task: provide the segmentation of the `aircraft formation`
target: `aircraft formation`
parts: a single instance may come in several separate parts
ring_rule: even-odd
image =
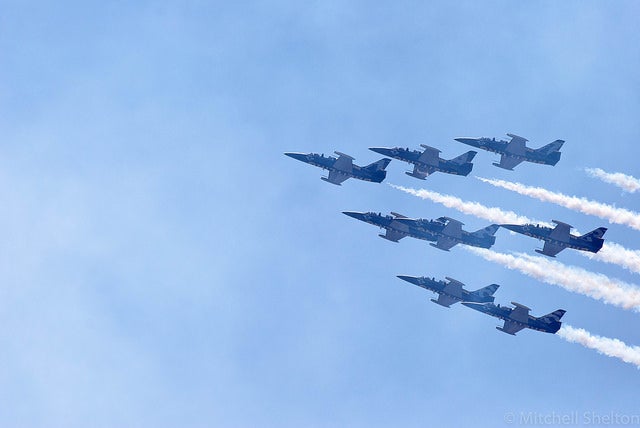
[[[423,288],[438,293],[438,300],[431,299],[431,301],[442,306],[447,307],[455,303],[460,302],[465,306],[505,321],[502,327],[495,327],[500,331],[512,335],[525,328],[555,334],[561,327],[560,320],[566,311],[561,309],[540,317],[536,317],[529,315],[530,308],[515,302],[510,303],[515,306],[512,308],[494,304],[494,294],[500,286],[495,283],[472,292],[464,289],[464,284],[452,278],[446,277],[447,282],[443,281],[436,281],[435,278],[418,277],[399,275],[399,278]]]
[[[607,228],[601,227],[581,236],[570,234],[571,225],[557,220],[552,220],[556,227],[527,224],[492,224],[473,232],[464,230],[460,221],[444,216],[433,219],[413,218],[394,212],[387,215],[371,212],[342,211],[345,215],[378,227],[384,230],[380,237],[396,243],[406,237],[428,241],[435,248],[447,251],[459,244],[488,249],[494,245],[498,229],[502,228],[544,241],[543,249],[534,251],[549,257],[554,257],[566,248],[595,253],[602,248]],[[286,152],[285,155],[329,171],[328,177],[321,177],[324,181],[339,185],[349,178],[380,183],[386,178],[386,169],[392,158],[411,164],[413,168],[407,175],[422,180],[436,172],[454,175],[467,176],[472,170],[476,151],[469,151],[449,160],[441,158],[439,149],[421,144],[422,151],[398,147],[370,147],[369,149],[386,157],[365,166],[355,165],[351,156],[335,151],[336,157],[313,153]],[[494,294],[500,286],[496,283],[474,291],[465,290],[463,283],[448,277],[439,281],[434,278],[399,275],[398,278],[439,294],[433,302],[446,307],[458,302],[465,306],[504,321],[503,327],[495,327],[505,333],[513,335],[525,328],[554,334],[559,330],[565,310],[559,309],[540,317],[529,315],[530,308],[512,301],[513,307],[494,304]],[[460,137],[456,141],[501,155],[500,161],[492,165],[510,171],[522,162],[527,162],[555,166],[560,159],[563,140],[558,140],[537,149],[527,147],[527,139],[513,134],[507,134],[510,140],[482,137],[478,138]]]

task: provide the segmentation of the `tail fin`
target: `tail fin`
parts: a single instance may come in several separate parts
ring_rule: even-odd
[[[604,227],[600,227],[596,229],[581,236],[581,238],[585,238],[586,240],[591,241],[595,239],[602,239],[603,236],[607,230],[608,229]]]
[[[497,224],[493,224],[477,231],[473,232],[473,235],[479,236],[480,237],[493,236],[499,228],[501,226]]]
[[[565,141],[563,140],[555,140],[555,141],[540,148],[536,150],[538,152],[542,154],[550,154],[550,153],[559,151]]]
[[[381,171],[385,170],[385,169],[391,161],[392,160],[387,158],[383,158],[379,160],[364,167],[366,169],[373,172],[377,171]]]
[[[477,297],[480,302],[485,303],[494,302],[494,296],[493,296],[496,291],[500,286],[497,284],[492,284],[472,292],[471,294],[475,297]]]
[[[549,314],[540,317],[541,320],[547,322],[559,322],[560,320],[566,312],[565,310],[559,309]]]
[[[457,164],[463,164],[471,162],[477,153],[476,151],[469,151],[465,153],[450,160],[453,162]]]

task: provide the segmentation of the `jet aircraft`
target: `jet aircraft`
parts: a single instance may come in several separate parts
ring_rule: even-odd
[[[414,219],[392,212],[390,216],[383,216],[379,213],[365,212],[367,213],[346,211],[342,213],[351,217],[386,229],[386,235],[378,235],[395,243],[407,236],[434,242],[429,245],[447,251],[458,243],[485,248],[490,248],[495,242],[495,233],[500,225],[494,224],[474,232],[469,232],[462,230],[462,223],[447,217],[441,217],[435,220],[419,219]]]
[[[423,180],[432,173],[438,171],[450,174],[466,176],[470,173],[473,167],[472,161],[477,152],[470,151],[450,160],[443,159],[439,156],[440,150],[423,144],[420,144],[424,151],[413,150],[397,147],[393,148],[377,147],[370,147],[369,149],[383,155],[403,161],[414,165],[413,172],[406,172],[407,175]]]
[[[400,214],[393,212],[388,215],[384,216],[380,213],[368,212],[357,212],[345,211],[343,213],[351,217],[380,227],[385,229],[385,234],[379,234],[380,237],[396,243],[401,239],[408,236],[418,239],[434,241],[438,238],[434,234],[416,229],[410,225],[398,222],[401,219],[408,218]]]
[[[415,219],[404,218],[396,220],[416,229],[436,235],[435,243],[429,244],[439,249],[446,251],[458,244],[462,244],[484,248],[490,248],[495,242],[495,233],[498,229],[500,225],[494,224],[474,232],[469,232],[462,229],[463,222],[447,217],[441,217],[435,220]]]
[[[469,291],[463,288],[466,285],[450,277],[445,277],[446,281],[438,280],[434,278],[407,276],[398,274],[398,278],[416,285],[427,290],[433,291],[438,294],[438,299],[431,299],[431,301],[444,307],[448,307],[452,304],[463,301],[468,302],[488,303],[494,301],[494,294],[499,287],[499,284],[492,284],[475,291]]]
[[[536,317],[529,315],[530,308],[515,302],[510,302],[516,307],[512,308],[507,306],[494,305],[493,303],[481,303],[463,302],[462,304],[473,309],[501,319],[505,321],[503,327],[496,327],[496,329],[508,334],[514,335],[519,331],[525,328],[555,334],[560,328],[562,323],[560,321],[566,310],[559,309],[551,313],[541,317]]]
[[[349,178],[354,178],[365,181],[380,183],[385,179],[386,175],[385,169],[388,165],[391,159],[385,158],[371,164],[363,167],[353,164],[354,158],[341,152],[336,151],[337,158],[332,156],[323,156],[325,154],[286,152],[285,155],[321,168],[329,171],[328,177],[321,177],[321,179],[333,184],[339,185]]]
[[[604,241],[603,236],[608,229],[604,227],[598,228],[582,236],[578,236],[570,234],[571,225],[555,220],[551,221],[557,225],[553,228],[530,224],[521,225],[503,224],[501,226],[514,232],[530,236],[545,241],[544,246],[542,250],[536,249],[535,251],[546,256],[553,257],[566,248],[570,248],[578,250],[596,253],[602,248]]]
[[[556,140],[549,144],[537,149],[533,149],[526,146],[527,139],[513,134],[506,134],[512,139],[509,141],[486,137],[474,138],[465,137],[455,138],[456,141],[488,151],[500,154],[501,158],[499,163],[492,164],[503,169],[511,170],[524,161],[535,163],[550,165],[556,165],[560,159],[561,155],[560,149],[564,143],[564,140]]]

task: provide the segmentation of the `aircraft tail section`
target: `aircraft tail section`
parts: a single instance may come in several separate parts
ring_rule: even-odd
[[[546,322],[560,322],[560,320],[566,312],[565,310],[559,309],[549,314],[542,316],[540,319]]]
[[[500,286],[497,284],[492,284],[482,288],[475,291],[471,293],[474,297],[478,298],[478,301],[484,303],[494,302],[494,294]]]
[[[551,153],[559,151],[565,141],[563,140],[556,140],[551,143],[544,146],[536,150],[538,152],[542,154],[551,154]]]
[[[477,153],[476,151],[469,151],[465,153],[450,160],[453,162],[460,165],[471,162]]]
[[[494,236],[494,235],[499,228],[501,226],[497,224],[492,224],[492,225],[476,231],[472,233],[474,234],[473,235],[483,238],[482,237]]]
[[[385,169],[391,161],[392,160],[387,158],[383,158],[379,160],[364,167],[366,169],[372,172],[380,171],[384,171]]]
[[[553,166],[557,164],[560,159],[561,155],[560,149],[564,143],[564,140],[555,140],[555,141],[534,151],[541,157],[540,162],[546,164]]]
[[[607,230],[608,229],[604,227],[600,227],[586,234],[580,237],[590,241],[593,240],[598,239],[602,239],[604,234]]]
[[[587,242],[589,247],[588,251],[596,253],[601,249],[604,243],[603,235],[607,230],[607,228],[601,227],[581,236],[580,239]]]

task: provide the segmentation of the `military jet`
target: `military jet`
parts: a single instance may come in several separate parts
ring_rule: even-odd
[[[463,223],[454,219],[447,217],[441,217],[435,220],[414,219],[403,218],[396,220],[418,230],[433,234],[437,237],[431,245],[442,250],[447,251],[457,244],[462,244],[484,248],[490,248],[495,242],[495,233],[500,226],[496,224],[494,224],[474,232],[469,232],[462,229]]]
[[[455,138],[455,140],[465,144],[502,155],[499,163],[492,164],[503,169],[511,170],[524,161],[535,163],[550,165],[556,165],[561,156],[560,149],[564,143],[564,140],[556,140],[549,144],[537,149],[533,149],[526,146],[527,139],[513,134],[506,134],[512,139],[509,141],[492,139],[484,137],[478,138],[471,138],[465,137]]]
[[[380,227],[385,229],[385,234],[379,234],[380,237],[396,243],[401,239],[408,236],[418,239],[433,241],[437,241],[437,236],[431,233],[416,229],[410,225],[398,222],[398,220],[408,218],[400,214],[391,212],[391,215],[384,216],[380,213],[368,212],[357,212],[345,211],[343,213],[351,217]]]
[[[514,308],[486,303],[480,303],[464,302],[461,304],[476,310],[501,319],[505,321],[503,327],[497,327],[495,328],[507,334],[514,335],[519,331],[525,328],[555,334],[560,328],[562,323],[560,321],[566,310],[559,309],[551,313],[541,317],[534,317],[529,314],[530,308],[515,302],[510,302],[515,306]]]
[[[433,278],[398,275],[397,277],[420,287],[434,292],[438,294],[438,300],[432,299],[430,301],[445,307],[450,307],[450,305],[461,301],[469,302],[488,303],[494,301],[494,294],[499,287],[499,284],[493,284],[472,292],[464,289],[464,284],[450,277],[445,277],[446,281],[438,280],[438,281]]]
[[[386,156],[404,161],[414,165],[413,172],[406,172],[407,175],[423,180],[432,173],[438,171],[450,174],[466,176],[470,173],[473,167],[472,160],[478,152],[470,151],[450,160],[446,160],[439,157],[440,150],[423,144],[420,145],[425,151],[412,150],[399,147],[392,148],[378,147],[370,147],[369,149]]]
[[[490,248],[495,242],[495,233],[500,225],[494,224],[474,232],[469,232],[462,230],[462,223],[447,217],[441,217],[435,220],[419,219],[413,219],[393,212],[387,216],[383,216],[379,213],[365,212],[367,213],[346,211],[342,213],[351,217],[386,229],[385,235],[379,234],[383,238],[395,242],[407,236],[419,239],[435,242],[432,246],[447,251],[458,243],[485,248]]]
[[[285,155],[321,168],[329,171],[328,177],[321,177],[321,179],[333,184],[339,185],[349,178],[354,178],[365,181],[380,183],[385,179],[386,175],[385,169],[388,165],[391,159],[385,158],[371,164],[363,167],[353,164],[354,158],[341,152],[336,151],[337,158],[332,156],[323,156],[325,154],[286,152]]]
[[[500,226],[515,232],[546,241],[542,250],[536,249],[535,251],[546,256],[553,257],[566,248],[570,248],[578,250],[596,253],[602,248],[604,241],[603,236],[608,228],[600,227],[582,236],[570,235],[571,225],[555,220],[551,221],[557,225],[553,228],[530,224],[520,225],[502,224]]]

